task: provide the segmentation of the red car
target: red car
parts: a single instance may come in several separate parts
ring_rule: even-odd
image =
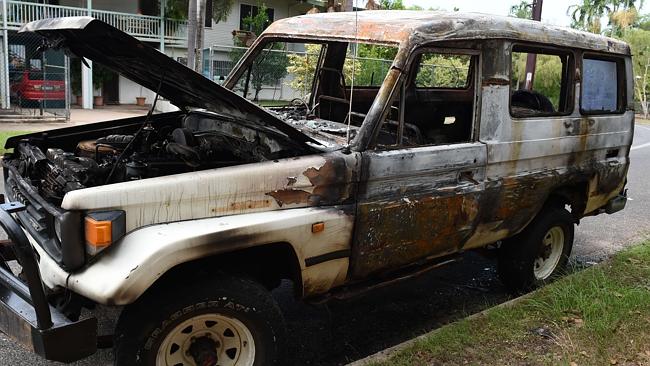
[[[44,75],[43,70],[28,70],[15,71],[11,78],[11,96],[22,106],[39,106],[41,101],[55,101],[57,105],[65,102],[65,85],[63,73],[49,73]],[[48,105],[54,102],[47,102]]]

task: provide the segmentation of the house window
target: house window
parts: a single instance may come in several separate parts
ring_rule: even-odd
[[[583,61],[583,80],[581,94],[581,107],[582,113],[587,114],[613,113],[621,110],[622,103],[622,99],[619,94],[620,76],[619,72],[620,68],[618,63],[614,60],[594,59],[585,57]]]
[[[252,27],[248,24],[246,24],[245,19],[249,17],[255,17],[259,12],[259,7],[251,5],[244,4],[240,4],[240,22],[239,29],[245,31],[253,31]],[[265,24],[264,28],[268,27],[274,20],[274,9],[270,8],[267,8],[266,11],[268,18],[267,24]]]
[[[572,109],[571,87],[572,83],[571,75],[573,60],[569,53],[518,46],[514,46],[511,61],[511,85],[510,108],[512,117],[525,117],[563,115],[570,113]],[[527,71],[527,63],[530,57],[536,60],[536,67],[534,73]]]
[[[234,65],[232,61],[214,60],[213,61],[213,69],[215,81],[223,80],[229,74],[232,69]]]
[[[212,17],[213,11],[213,1],[206,1],[205,6],[206,6],[205,15],[206,13],[204,26],[207,28],[211,28],[213,19]]]

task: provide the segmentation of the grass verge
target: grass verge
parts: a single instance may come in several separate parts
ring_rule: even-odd
[[[370,364],[375,366],[394,365],[583,365],[650,365],[650,240],[618,254],[608,262],[568,276],[509,306],[493,308],[483,314],[451,324],[436,331],[406,348],[397,351],[387,360]]]
[[[7,152],[4,148],[7,139],[13,136],[30,133],[32,131],[0,131],[0,154],[5,154],[3,153]]]

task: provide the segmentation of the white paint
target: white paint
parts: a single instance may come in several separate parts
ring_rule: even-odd
[[[650,147],[650,142],[635,146],[632,146],[630,150],[633,151],[638,149],[647,148],[645,147]]]
[[[72,274],[65,271],[27,234],[40,257],[39,267],[43,281],[51,289],[65,287],[100,304],[125,305],[134,301],[152,284],[168,270],[176,265],[229,250],[238,249],[270,243],[286,242],[291,244],[296,254],[301,270],[305,294],[321,293],[345,282],[349,262],[346,258],[306,267],[303,259],[350,248],[353,218],[335,208],[303,208],[274,212],[266,212],[178,222],[144,227],[129,234],[104,252],[92,265]],[[325,231],[315,234],[311,233],[311,225],[317,222],[325,222]],[[236,242],[231,239],[237,237]]]

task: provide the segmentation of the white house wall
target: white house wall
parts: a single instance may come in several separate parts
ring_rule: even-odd
[[[136,104],[136,97],[142,96],[146,97],[146,103],[148,104],[152,103],[154,98],[155,94],[154,92],[120,75],[119,78],[119,104]]]
[[[240,1],[235,3],[230,14],[226,20],[218,23],[213,23],[211,28],[206,28],[204,45],[207,47],[214,45],[225,45],[229,46],[233,45],[233,41],[232,30],[239,30],[239,22],[240,18],[241,4],[257,6],[258,2],[254,1]],[[269,8],[274,9],[274,20],[276,20],[292,16],[304,14],[310,9],[309,5],[299,3],[294,0],[267,0],[263,2]]]

